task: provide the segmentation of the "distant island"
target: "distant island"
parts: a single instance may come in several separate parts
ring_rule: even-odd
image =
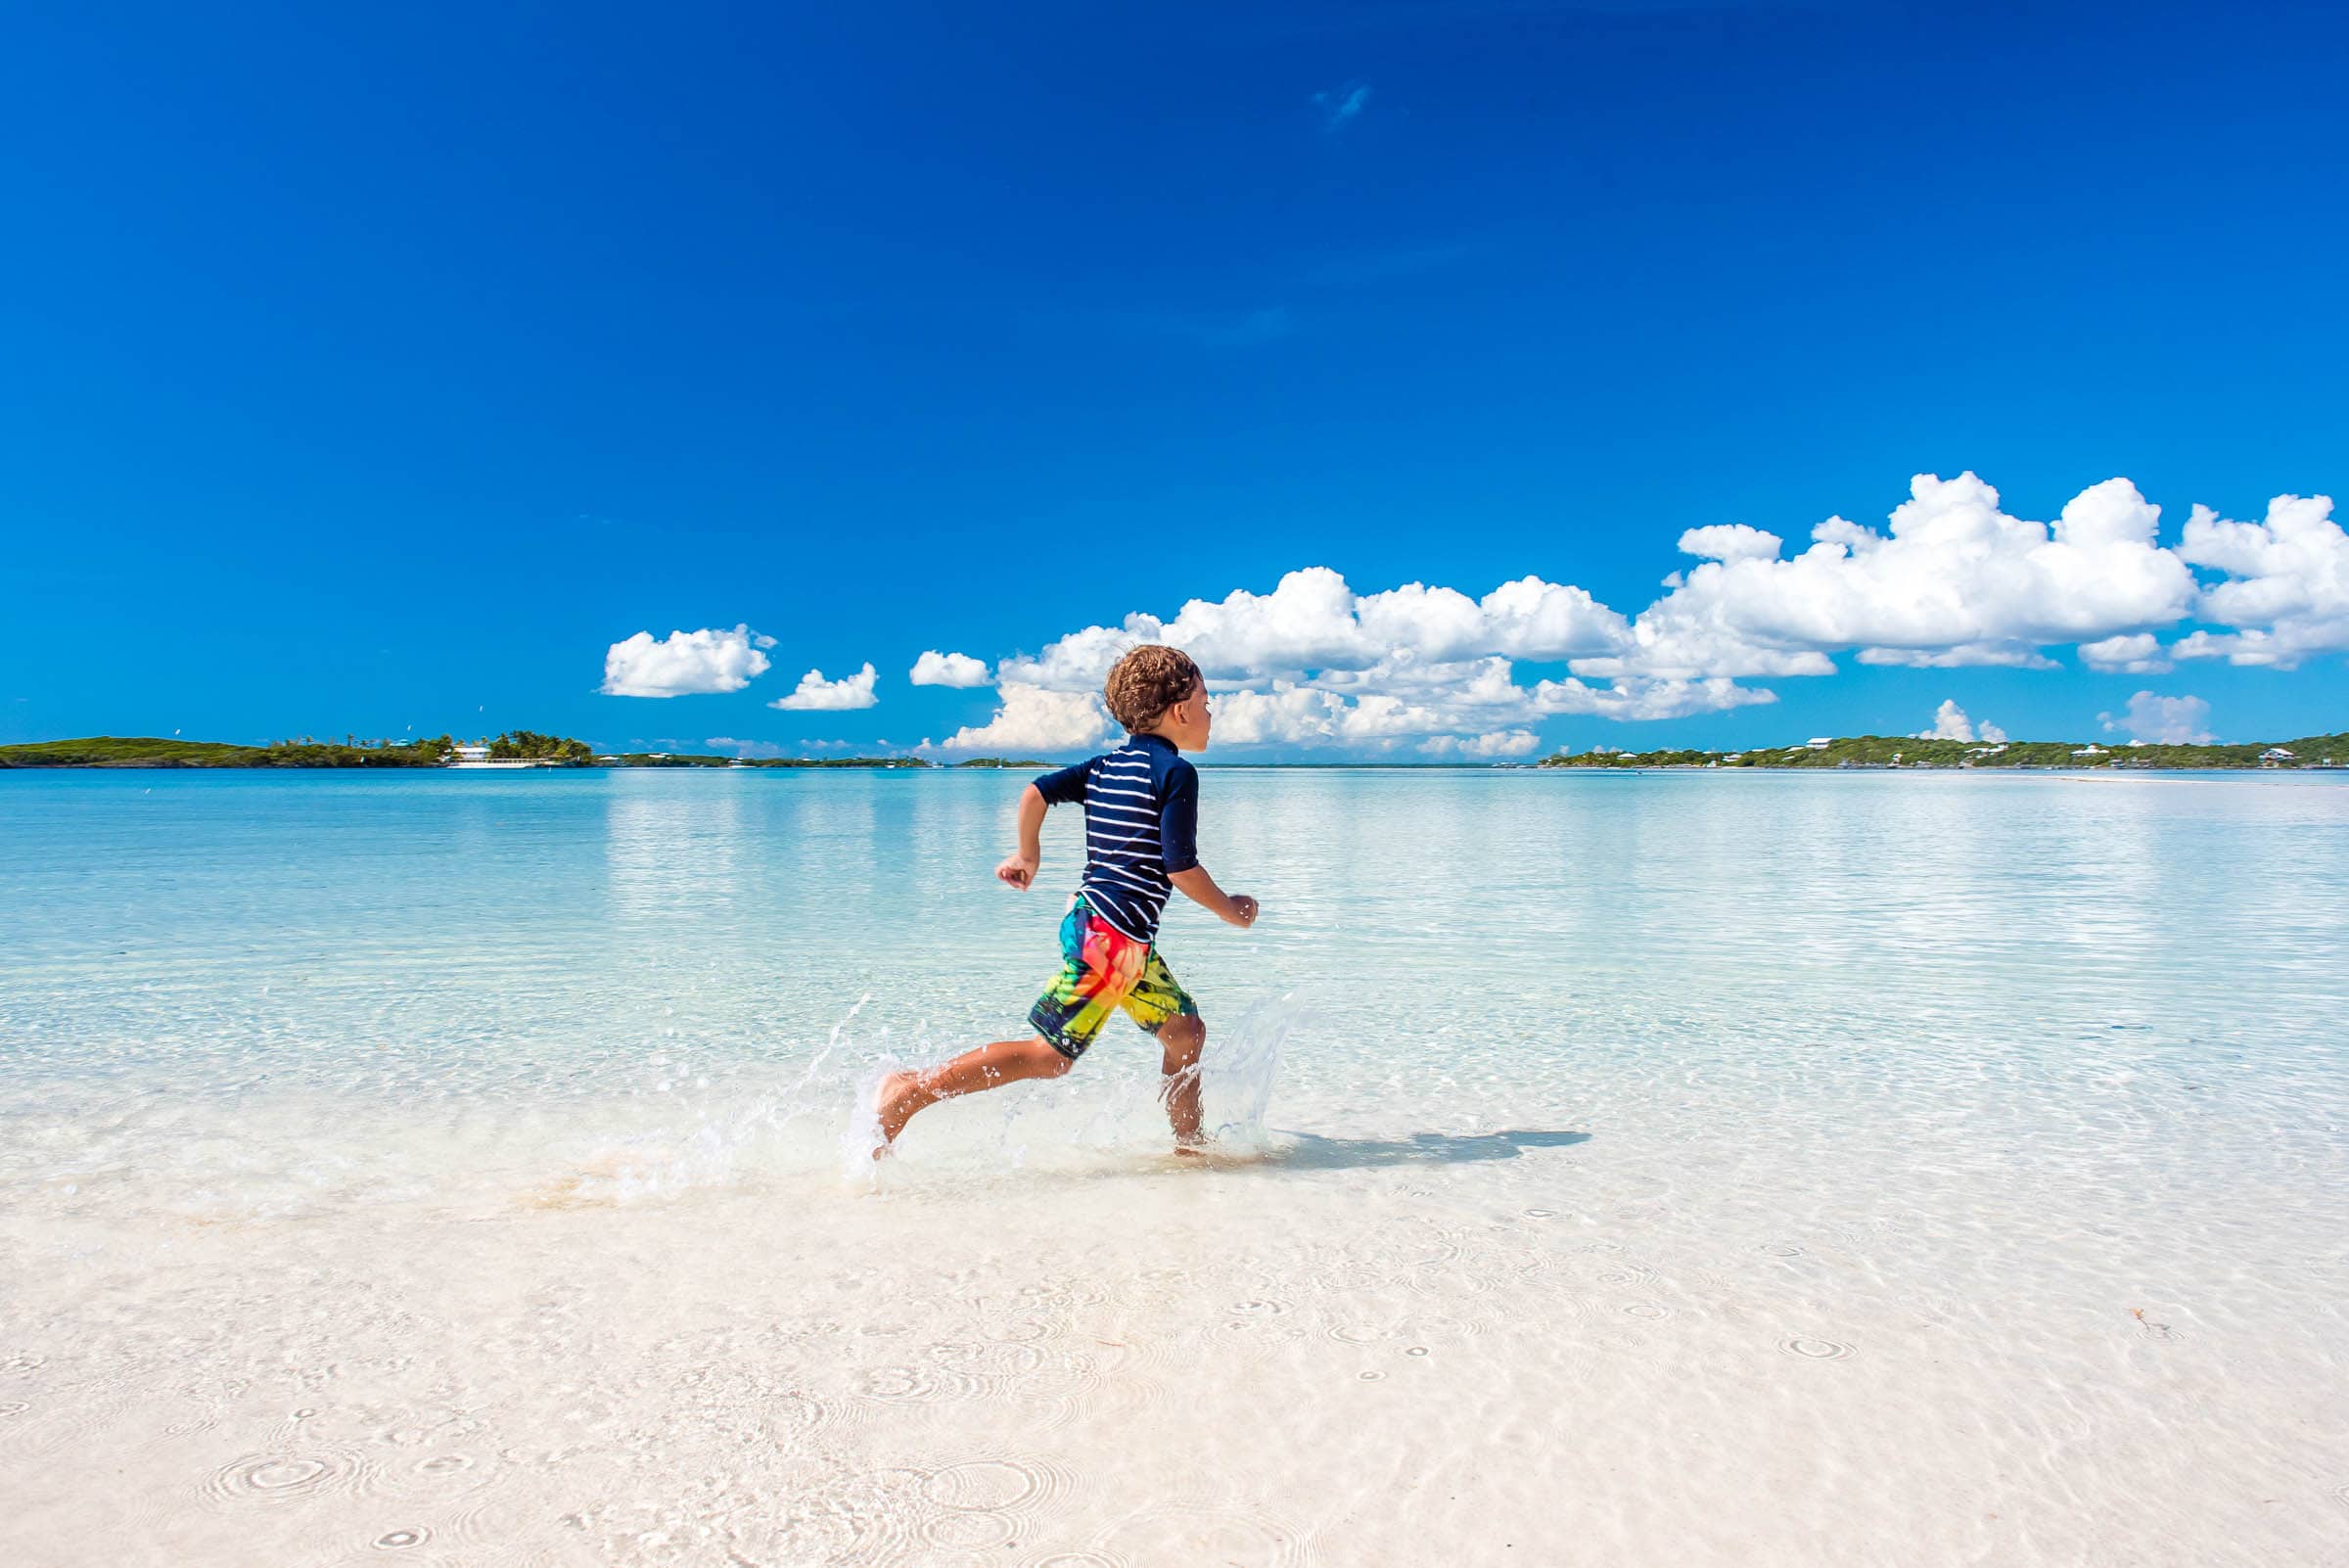
[[[737,755],[649,752],[602,753],[576,739],[519,729],[469,744],[445,735],[420,740],[323,740],[307,736],[257,745],[145,737],[100,737],[0,746],[0,768],[446,768],[633,767],[921,769],[1039,769],[1053,765],[1041,760],[987,757],[941,764],[920,757],[748,758]],[[2349,767],[2349,731],[2280,742],[2236,745],[2129,744],[2115,747],[2066,741],[1974,743],[1895,736],[1817,737],[1798,745],[1731,751],[1664,748],[1643,753],[1606,748],[1496,766],[1523,768],[2084,769],[2313,769]],[[1388,767],[1394,763],[1299,764]]]
[[[109,736],[0,746],[0,767],[240,767],[244,768],[435,767],[447,765],[456,744],[446,735],[432,739],[361,741],[351,736],[341,744],[304,737],[257,746],[165,738]]]
[[[2129,744],[2115,747],[2066,741],[1970,742],[1895,736],[1817,737],[1797,745],[1726,752],[1682,749],[1635,753],[1599,748],[1578,755],[1557,754],[1535,764],[1541,767],[1616,768],[1859,768],[1881,769],[2092,768],[2121,770],[2311,768],[2349,766],[2349,731],[2280,742],[2236,745]]]
[[[592,765],[641,767],[830,768],[927,768],[935,765],[922,759],[909,757],[781,758],[768,759],[712,754],[625,753],[596,756]]]
[[[934,765],[915,757],[749,759],[718,755],[652,753],[598,754],[587,742],[518,729],[473,743],[460,743],[448,735],[414,740],[362,739],[352,734],[340,743],[308,736],[256,745],[147,737],[100,737],[0,746],[0,768],[516,768],[623,766],[812,767],[920,768]],[[988,765],[1023,765],[986,759]]]

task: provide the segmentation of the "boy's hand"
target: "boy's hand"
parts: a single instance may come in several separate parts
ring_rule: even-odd
[[[1260,911],[1258,900],[1251,897],[1227,895],[1221,890],[1203,866],[1194,865],[1170,873],[1170,880],[1174,889],[1226,922],[1244,929],[1253,925]]]
[[[1015,853],[1000,864],[995,873],[998,879],[1014,889],[1025,891],[1031,887],[1038,867],[1038,857],[1021,853]]]

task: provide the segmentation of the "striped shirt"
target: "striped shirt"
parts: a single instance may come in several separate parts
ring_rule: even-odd
[[[1171,889],[1170,875],[1196,867],[1197,770],[1163,736],[1131,735],[1124,746],[1104,756],[1042,775],[1034,782],[1048,805],[1082,803],[1085,808],[1087,856],[1080,891],[1093,910],[1110,925],[1136,942],[1152,943]]]

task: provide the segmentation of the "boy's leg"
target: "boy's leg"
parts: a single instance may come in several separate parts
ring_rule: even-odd
[[[1158,1030],[1165,1080],[1162,1091],[1177,1145],[1187,1147],[1201,1143],[1200,1061],[1206,1033],[1204,1022],[1196,1013],[1172,1017]]]
[[[876,1157],[890,1145],[916,1112],[939,1101],[1024,1080],[1056,1078],[1065,1074],[1089,1044],[1141,962],[1138,952],[1129,957],[1109,948],[1081,901],[1073,905],[1062,926],[1063,968],[1031,1010],[1030,1022],[1039,1033],[1032,1038],[989,1043],[931,1070],[890,1075],[879,1087],[876,1109],[883,1140]]]
[[[988,1043],[930,1070],[890,1075],[879,1087],[877,1108],[883,1141],[893,1143],[914,1114],[938,1101],[981,1091],[1018,1081],[1064,1076],[1074,1060],[1038,1038]]]
[[[1194,1002],[1153,948],[1133,988],[1123,1000],[1125,1009],[1140,1027],[1157,1037],[1162,1046],[1163,1097],[1178,1147],[1191,1147],[1204,1141],[1200,1134],[1201,1115],[1200,1063],[1207,1030]]]

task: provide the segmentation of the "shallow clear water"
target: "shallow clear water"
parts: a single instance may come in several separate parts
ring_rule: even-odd
[[[1210,1020],[1208,1110],[1225,1152],[1198,1166],[1169,1158],[1152,1043],[1120,1023],[1071,1076],[928,1111],[879,1176],[842,1174],[852,1096],[879,1068],[1020,1031],[1076,869],[1076,822],[1053,821],[1037,893],[996,886],[1018,775],[742,771],[358,776],[141,772],[0,775],[0,1559],[38,1563],[227,1561],[1247,1563],[1478,1561],[2335,1562],[2349,1547],[2349,791],[2326,776],[2091,778],[1212,770],[1204,778],[1202,854],[1267,912],[1250,934],[1176,908],[1163,946]]]

